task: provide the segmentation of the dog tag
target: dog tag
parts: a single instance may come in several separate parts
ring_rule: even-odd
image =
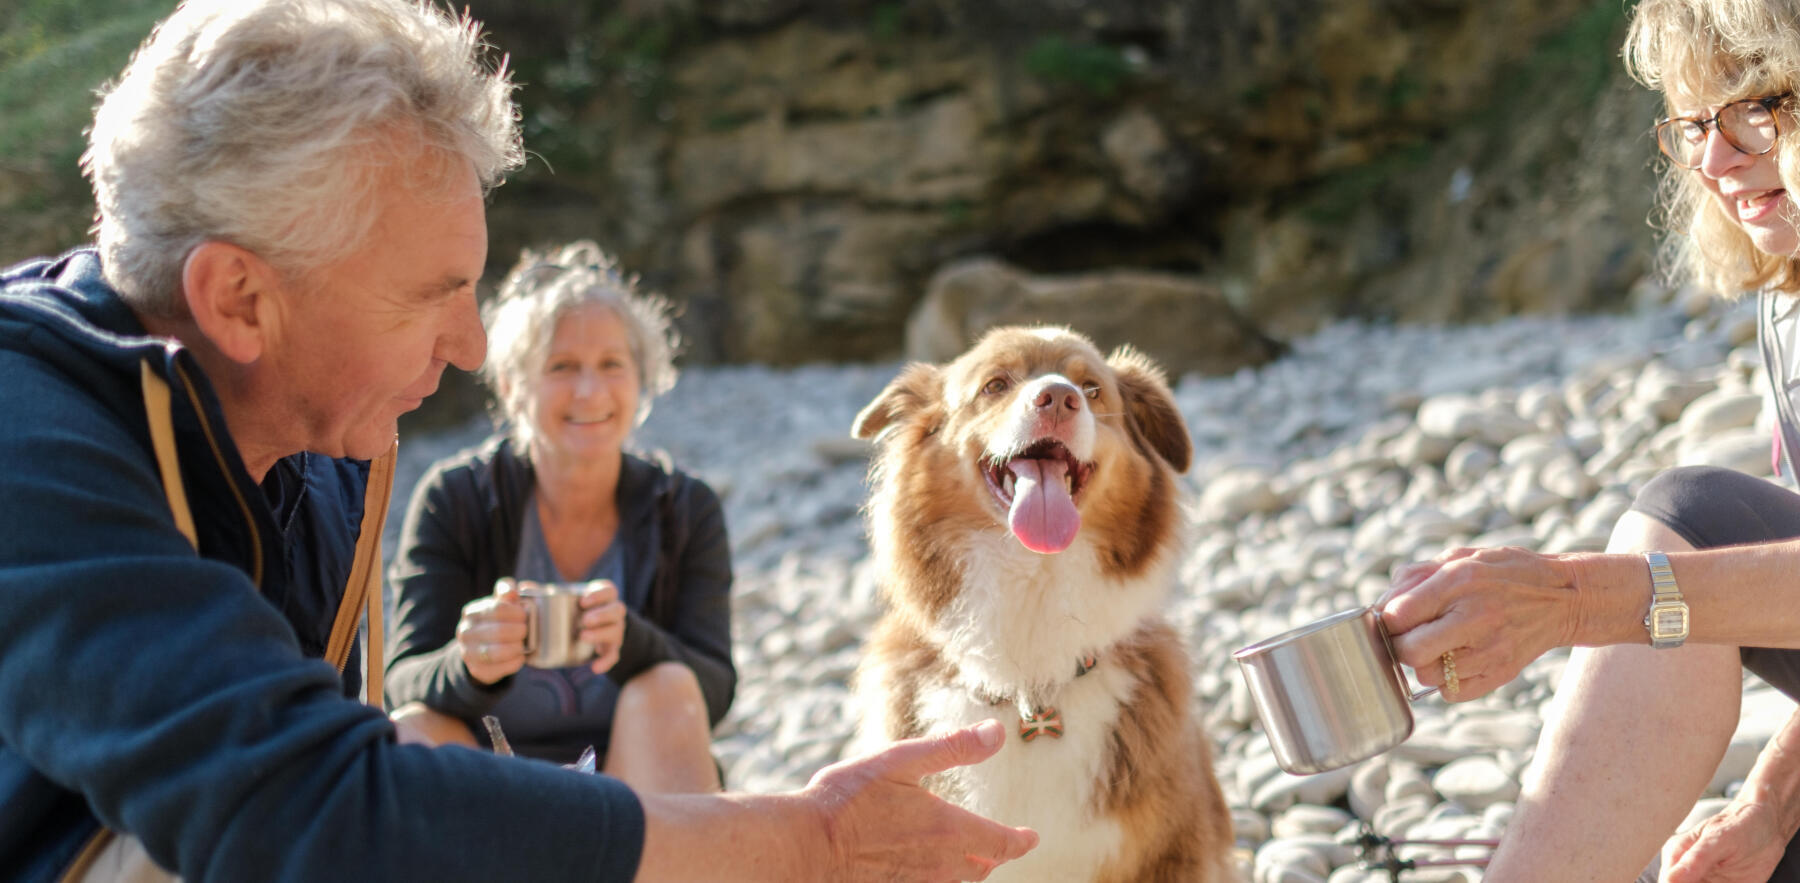
[[[1059,710],[1053,707],[1034,709],[1032,713],[1022,718],[1020,726],[1020,735],[1025,742],[1035,741],[1040,735],[1059,739],[1063,734],[1063,723]]]

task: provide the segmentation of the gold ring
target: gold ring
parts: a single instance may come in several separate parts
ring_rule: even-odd
[[[483,662],[491,662],[491,656],[488,645],[484,643],[477,646],[477,654]],[[1446,666],[1449,666],[1448,656],[1446,656]],[[1446,671],[1452,671],[1447,668]]]
[[[1459,680],[1455,664],[1453,651],[1446,651],[1441,658],[1444,686],[1445,695],[1454,698],[1459,691]]]

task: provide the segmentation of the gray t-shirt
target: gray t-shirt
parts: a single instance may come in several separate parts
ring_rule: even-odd
[[[522,668],[491,712],[499,719],[510,744],[518,754],[566,764],[576,762],[582,750],[591,744],[604,759],[619,687],[605,675],[595,675],[585,664],[555,669]],[[544,538],[534,495],[525,505],[518,555],[513,572],[516,579],[544,582],[568,581],[556,569]],[[628,543],[621,529],[607,550],[578,581],[606,579],[623,588],[627,585]],[[625,598],[628,608],[641,610],[642,598]]]

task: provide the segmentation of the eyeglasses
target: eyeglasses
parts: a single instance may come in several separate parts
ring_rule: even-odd
[[[1709,126],[1715,128],[1735,150],[1756,157],[1772,151],[1781,132],[1776,107],[1791,95],[1784,93],[1776,96],[1740,100],[1725,105],[1712,118],[1676,117],[1659,120],[1655,128],[1659,148],[1670,159],[1684,168],[1697,169],[1702,165],[1707,143]]]

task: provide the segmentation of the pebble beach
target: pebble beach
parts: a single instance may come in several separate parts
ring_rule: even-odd
[[[1513,319],[1481,326],[1404,328],[1343,321],[1297,341],[1277,362],[1224,377],[1176,377],[1172,385],[1195,442],[1195,465],[1182,480],[1193,534],[1165,609],[1192,654],[1196,713],[1214,745],[1217,773],[1233,811],[1241,876],[1255,883],[1389,881],[1388,872],[1361,868],[1347,839],[1365,825],[1381,836],[1405,839],[1485,839],[1503,835],[1566,652],[1539,659],[1511,684],[1478,700],[1450,705],[1432,697],[1415,703],[1415,734],[1397,749],[1346,769],[1301,778],[1279,771],[1231,651],[1337,611],[1368,604],[1387,588],[1390,568],[1459,545],[1528,547],[1544,551],[1601,550],[1612,524],[1647,478],[1672,465],[1704,462],[1768,476],[1771,425],[1750,305],[1645,286],[1628,312],[1606,316]],[[868,449],[848,436],[852,418],[901,367],[887,364],[785,368],[742,366],[689,367],[634,436],[637,447],[662,450],[717,489],[725,505],[736,571],[734,632],[740,681],[734,708],[716,732],[715,750],[733,790],[770,791],[801,787],[817,769],[839,759],[855,725],[848,683],[880,605],[862,519]],[[1695,814],[1712,812],[1746,774],[1762,744],[1794,708],[1790,701],[1748,677],[1738,733]],[[431,461],[479,441],[491,428],[482,418],[461,428],[403,439],[388,546],[391,551],[410,488]],[[1403,881],[1477,881],[1478,865],[1407,870]],[[1404,847],[1400,856],[1424,860],[1478,859],[1486,848]]]

